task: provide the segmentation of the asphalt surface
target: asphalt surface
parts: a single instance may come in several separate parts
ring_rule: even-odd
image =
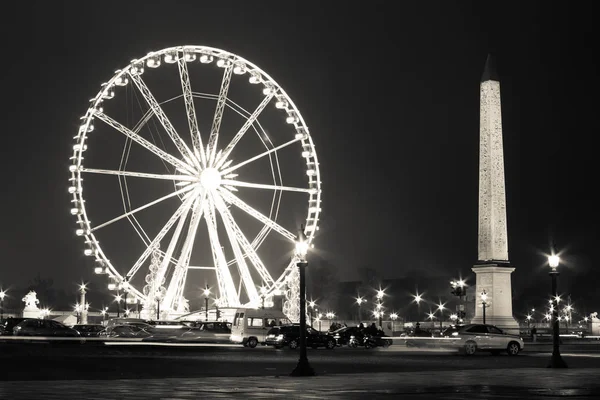
[[[484,353],[469,357],[459,355],[455,352],[432,349],[414,349],[399,345],[384,349],[345,348],[308,350],[309,361],[317,375],[312,377],[289,377],[298,361],[298,351],[260,347],[252,349],[235,346],[180,346],[142,345],[138,343],[112,344],[47,343],[37,342],[29,344],[8,343],[0,345],[0,399],[63,399],[68,397],[82,399],[188,399],[202,397],[211,398],[284,398],[313,399],[322,397],[352,399],[374,398],[457,399],[544,398],[597,398],[596,393],[600,393],[600,346],[562,346],[562,355],[570,368],[562,370],[546,369],[550,354],[543,344],[512,358],[506,355],[494,356]]]

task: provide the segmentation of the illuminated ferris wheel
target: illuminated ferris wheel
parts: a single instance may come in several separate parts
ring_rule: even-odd
[[[317,153],[305,122],[291,98],[269,75],[252,63],[230,52],[203,46],[179,46],[152,52],[117,71],[91,100],[75,137],[70,167],[71,213],[77,218],[76,234],[85,240],[84,254],[95,259],[95,273],[109,275],[109,289],[121,288],[149,310],[159,307],[165,313],[185,312],[198,289],[213,283],[219,306],[257,306],[267,297],[286,291],[287,282],[296,270],[292,254],[298,225],[303,224],[309,246],[313,241],[321,208],[321,185]]]

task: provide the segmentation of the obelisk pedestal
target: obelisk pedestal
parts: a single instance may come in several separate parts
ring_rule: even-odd
[[[495,263],[487,264],[475,265],[471,270],[476,274],[475,311],[475,316],[470,323],[483,323],[483,305],[480,296],[484,289],[487,296],[485,309],[486,317],[486,324],[494,325],[510,333],[519,333],[519,325],[513,316],[512,309],[512,300],[511,273],[516,269],[505,264]]]

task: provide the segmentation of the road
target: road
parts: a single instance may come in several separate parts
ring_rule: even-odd
[[[101,379],[192,378],[211,377],[278,376],[286,376],[296,367],[299,352],[287,349],[276,349],[260,346],[254,349],[233,345],[205,346],[176,346],[144,345],[140,343],[126,343],[110,346],[97,343],[81,345],[75,342],[65,344],[36,342],[27,344],[15,343],[0,344],[0,362],[3,366],[0,380],[9,381],[24,380]],[[372,349],[339,347],[333,350],[319,349],[308,349],[308,359],[318,375],[353,374],[402,372],[501,369],[523,369],[544,367],[550,355],[545,346],[523,352],[514,358],[506,355],[493,356],[487,353],[483,353],[468,357],[459,355],[452,351],[407,348],[403,345],[394,345],[386,349],[380,348]],[[586,347],[576,346],[563,346],[562,355],[572,369],[600,368],[600,345]]]

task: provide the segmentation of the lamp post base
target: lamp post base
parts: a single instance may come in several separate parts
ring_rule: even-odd
[[[290,376],[314,376],[316,375],[314,370],[310,365],[308,361],[308,359],[300,359],[296,367],[290,374]]]
[[[560,354],[557,355],[553,354],[550,359],[548,363],[547,368],[568,368],[567,364],[566,363],[562,358]]]

